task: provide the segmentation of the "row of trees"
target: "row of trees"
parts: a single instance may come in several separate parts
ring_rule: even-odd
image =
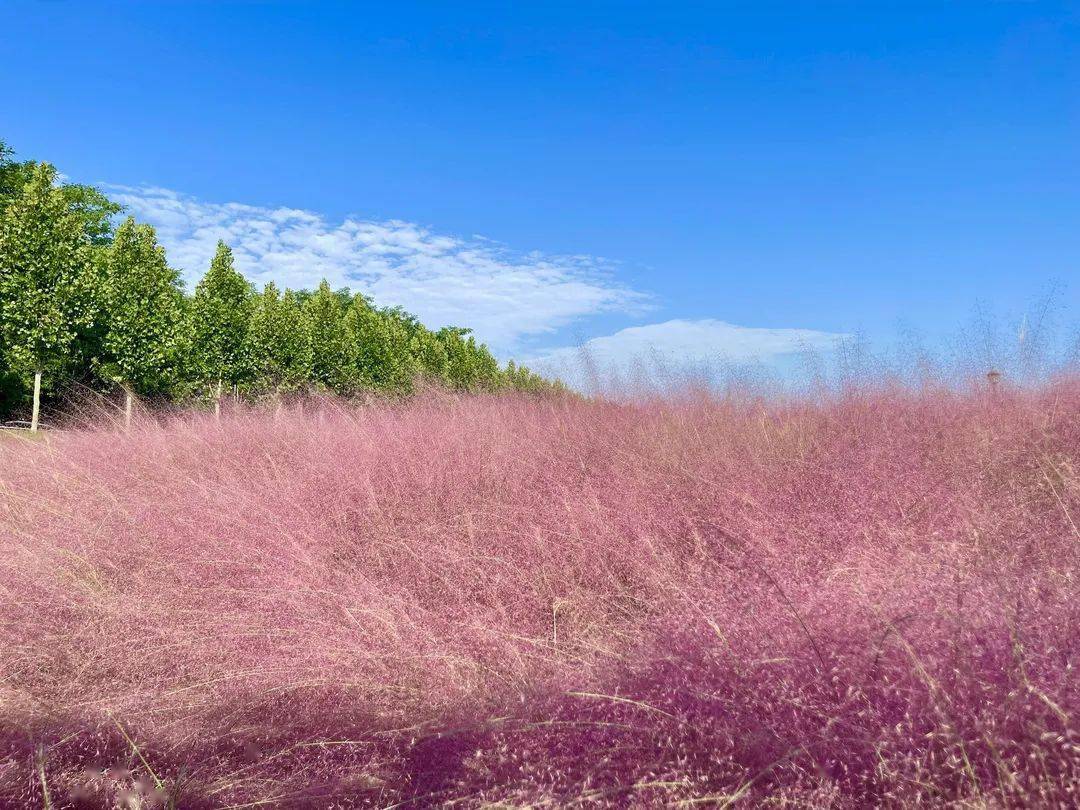
[[[408,395],[421,380],[459,390],[549,390],[556,385],[511,362],[505,368],[463,328],[447,327],[433,332],[400,308],[378,308],[366,296],[332,288],[324,281],[315,291],[280,290],[271,282],[260,293],[235,268],[231,248],[220,242],[210,268],[191,295],[186,294],[178,273],[170,267],[152,227],[129,218],[115,224],[121,208],[92,187],[58,183],[55,169],[48,164],[12,161],[10,151],[0,142],[0,409],[10,412],[29,405],[32,429],[37,429],[41,396],[73,383],[123,391],[128,417],[135,397],[211,402],[219,409],[223,395],[252,399],[319,390],[348,396],[364,392]]]

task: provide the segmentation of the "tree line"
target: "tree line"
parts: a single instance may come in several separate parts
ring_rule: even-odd
[[[364,392],[406,396],[423,382],[462,391],[514,390],[544,392],[562,387],[510,362],[504,367],[463,327],[430,330],[401,308],[377,307],[369,297],[322,282],[316,290],[280,290],[271,282],[259,291],[236,270],[231,248],[221,241],[206,274],[189,295],[150,225],[120,218],[123,209],[94,187],[59,182],[55,168],[46,163],[13,160],[11,150],[0,141],[0,416],[30,410],[32,428],[37,430],[41,397],[58,396],[67,387],[80,384],[102,392],[122,390],[128,419],[135,399],[220,405],[224,396],[254,400],[321,391],[350,397]]]

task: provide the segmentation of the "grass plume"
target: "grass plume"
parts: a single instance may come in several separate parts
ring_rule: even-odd
[[[1073,378],[995,397],[945,390],[861,389],[815,403],[697,395],[632,403],[563,398],[425,395],[409,402],[353,407],[323,401],[287,408],[137,419],[130,431],[107,425],[56,431],[40,442],[0,441],[0,796],[8,806],[164,807],[519,805],[720,806],[767,801],[814,807],[1072,805],[1080,792],[1080,534],[1080,384]]]

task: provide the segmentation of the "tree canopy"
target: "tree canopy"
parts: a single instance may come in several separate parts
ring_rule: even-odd
[[[250,366],[245,361],[245,350],[253,307],[254,288],[235,268],[232,251],[223,241],[219,241],[209,270],[197,286],[192,303],[192,356],[196,372],[206,384],[221,386],[224,382],[237,387],[244,381]]]
[[[101,289],[101,318],[104,324],[100,363],[100,373],[104,379],[115,381],[129,391],[143,395],[167,392],[182,374],[183,334],[185,304],[182,286],[177,272],[168,266],[164,250],[157,242],[154,228],[145,224],[137,224],[130,216],[117,230],[112,244],[105,255]]]
[[[115,216],[123,211],[123,206],[111,200],[97,188],[87,185],[64,183],[59,186],[60,192],[70,212],[78,217],[90,242],[95,245],[106,245],[111,241]],[[33,175],[39,164],[33,160],[20,162],[11,160],[15,152],[0,140],[0,210],[20,194]]]

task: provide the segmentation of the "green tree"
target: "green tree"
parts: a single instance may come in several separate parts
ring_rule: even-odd
[[[16,186],[15,161],[10,159],[14,152],[4,141],[0,139],[0,208],[6,207],[12,197],[16,196],[21,190],[21,186]]]
[[[486,345],[475,341],[474,337],[470,335],[467,340],[468,347],[471,354],[474,379],[473,389],[489,391],[499,388],[501,374],[498,362],[490,352]]]
[[[531,393],[551,393],[565,391],[564,385],[556,381],[550,381],[528,369],[527,367],[515,364],[514,360],[510,360],[501,375],[503,387],[513,390]]]
[[[324,279],[315,292],[308,297],[304,304],[304,313],[310,335],[312,356],[311,378],[315,384],[327,390],[342,394],[350,393],[357,385],[357,345],[345,322],[345,309],[340,296],[331,289]]]
[[[428,382],[446,386],[449,382],[449,357],[446,347],[436,334],[421,326],[415,330],[410,338],[409,349],[416,362],[421,376]]]
[[[365,386],[386,393],[407,393],[411,391],[414,378],[420,373],[420,366],[411,352],[409,326],[396,310],[375,310],[362,295],[356,295],[346,317],[346,326],[356,346],[356,358],[357,378]]]
[[[448,370],[447,374],[450,384],[456,389],[469,391],[482,390],[492,390],[499,386],[500,372],[498,363],[484,344],[477,344],[469,329],[456,327],[443,327],[436,334],[446,349],[448,357]]]
[[[446,385],[448,381],[448,364],[449,360],[446,348],[436,335],[428,329],[413,315],[398,307],[380,310],[403,327],[407,335],[407,351],[411,358],[410,371],[414,379],[422,379],[435,384]]]
[[[136,224],[130,216],[117,230],[104,262],[101,300],[104,325],[102,348],[101,376],[120,385],[125,393],[125,419],[130,423],[133,394],[146,395],[166,392],[176,380],[181,352],[181,331],[183,327],[183,292],[178,274],[168,266],[164,249],[157,243],[155,231],[150,225]]]
[[[115,215],[124,209],[120,205],[110,200],[95,187],[76,184],[63,183],[57,184],[70,212],[80,220],[93,250],[93,262],[88,267],[96,272],[103,259],[102,252],[111,240]],[[80,327],[67,351],[66,374],[79,378],[92,383],[94,362],[101,352],[101,324],[96,323]],[[0,213],[13,201],[31,180],[38,163],[31,161],[13,161],[13,151],[0,140]],[[6,374],[0,365],[0,411],[6,410],[5,403],[13,404],[23,399],[25,393],[17,375]],[[85,294],[90,295],[96,287],[91,274],[86,277]]]
[[[113,230],[113,219],[124,207],[110,200],[97,188],[86,185],[65,183],[59,186],[59,190],[70,212],[77,216],[92,244],[103,245],[111,241]],[[11,159],[13,152],[4,142],[0,140],[0,210],[10,203],[30,181],[39,164],[34,161],[17,162]]]
[[[69,361],[68,353],[80,329],[86,329],[93,321],[93,269],[88,238],[81,220],[70,208],[62,192],[55,185],[56,171],[50,164],[36,164],[24,189],[9,203],[0,220],[0,345],[9,368],[19,375],[33,375],[33,400],[31,429],[37,431],[43,375],[60,371]]]
[[[249,367],[246,361],[247,332],[250,324],[254,293],[252,285],[235,269],[232,251],[223,241],[219,241],[210,269],[197,286],[191,307],[191,364],[204,386],[212,387],[215,404],[215,411],[219,413],[223,384],[228,383],[236,393],[237,387],[244,379]]]
[[[282,297],[271,281],[255,300],[248,337],[247,352],[251,369],[250,378],[256,390],[273,392],[276,396],[301,388],[310,377],[312,366],[312,345],[307,321],[295,294],[288,289]]]

